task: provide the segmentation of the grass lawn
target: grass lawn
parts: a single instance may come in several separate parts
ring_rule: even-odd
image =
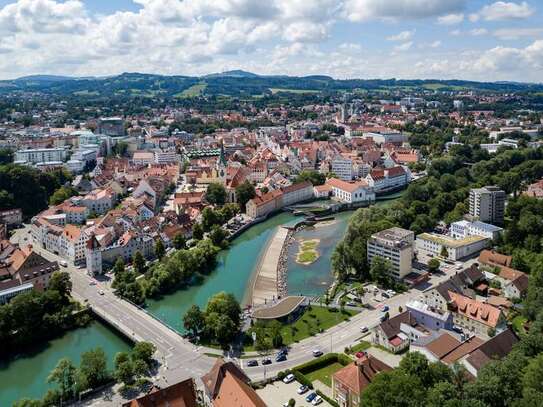
[[[182,98],[186,98],[193,97],[201,95],[207,86],[207,84],[205,83],[200,83],[193,85],[179,93],[175,95],[175,97]]]
[[[297,259],[298,263],[311,263],[315,261],[318,257],[318,253],[314,250],[310,250],[312,251],[304,251],[298,254]]]
[[[296,94],[313,93],[320,93],[320,91],[318,90],[310,90],[298,89],[278,88],[269,88],[273,95],[274,94],[281,92],[296,93]]]
[[[311,310],[306,310],[302,316],[292,324],[286,324],[281,326],[280,331],[284,344],[287,345],[300,341],[338,324],[357,314],[357,311],[346,310],[342,313],[340,310],[312,305]],[[244,352],[255,351],[253,343],[244,345]],[[271,339],[271,333],[266,332],[266,336]],[[251,334],[251,330],[247,334],[250,338]]]
[[[336,309],[331,310],[325,307],[316,306],[312,306],[312,309],[305,312],[297,321],[292,324],[283,326],[281,332],[285,344],[291,344],[318,333],[321,329],[325,330],[346,320],[358,312],[347,310],[343,313]]]
[[[340,363],[336,362],[331,364],[320,369],[314,371],[305,375],[307,379],[313,382],[316,380],[318,380],[331,388],[332,382],[332,375],[343,367]]]

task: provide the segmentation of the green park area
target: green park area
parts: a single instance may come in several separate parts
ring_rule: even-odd
[[[333,309],[321,306],[311,306],[294,322],[289,324],[276,321],[265,322],[259,321],[249,330],[247,344],[244,351],[251,351],[256,350],[264,352],[284,345],[288,345],[302,340],[308,337],[313,336],[344,321],[357,314],[357,311]],[[251,337],[253,331],[257,333],[257,340],[253,346]]]

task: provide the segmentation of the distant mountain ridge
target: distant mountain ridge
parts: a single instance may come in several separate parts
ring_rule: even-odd
[[[449,91],[478,90],[504,92],[543,92],[543,84],[538,84],[511,82],[480,82],[460,80],[439,80],[427,79],[423,80],[383,79],[337,79],[324,75],[297,76],[275,75],[261,75],[241,70],[232,70],[197,77],[177,75],[172,76],[131,72],[105,77],[74,77],[54,75],[35,75],[25,76],[14,80],[0,81],[0,94],[23,92],[40,92],[45,94],[62,96],[109,97],[115,96],[124,97],[173,97],[184,98],[188,97],[226,95],[236,97],[259,96],[281,92],[304,93],[355,92],[367,90],[390,90],[395,88]]]

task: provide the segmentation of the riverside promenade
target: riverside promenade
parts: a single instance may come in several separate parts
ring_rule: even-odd
[[[283,227],[279,227],[271,238],[263,255],[259,263],[252,291],[252,305],[256,306],[271,302],[278,298],[280,281],[278,281],[279,277],[278,268],[284,243],[288,236],[289,230]]]

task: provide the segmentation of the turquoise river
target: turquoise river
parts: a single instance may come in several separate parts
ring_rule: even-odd
[[[156,300],[148,301],[147,311],[178,331],[183,332],[182,317],[187,309],[194,303],[203,308],[211,296],[220,291],[230,292],[240,301],[245,302],[249,293],[256,264],[263,253],[269,239],[277,227],[296,223],[300,218],[288,213],[281,213],[265,221],[252,227],[231,242],[230,247],[219,255],[217,268],[199,284],[180,290]],[[42,397],[49,387],[46,382],[47,376],[61,357],[68,357],[78,365],[81,352],[100,346],[104,349],[111,363],[115,353],[129,349],[131,344],[100,322],[96,321],[86,327],[71,331],[39,348],[11,359],[0,362],[0,407],[9,406],[15,401],[24,397],[33,398]],[[315,296],[323,293],[331,282],[330,261],[333,250],[345,232],[349,219],[353,212],[343,212],[335,216],[335,221],[316,228],[309,228],[296,234],[296,239],[319,239],[319,257],[313,264],[306,266],[298,264],[294,261],[297,249],[296,243],[290,247],[288,259],[288,280],[289,293]],[[383,202],[377,205],[387,204]]]

